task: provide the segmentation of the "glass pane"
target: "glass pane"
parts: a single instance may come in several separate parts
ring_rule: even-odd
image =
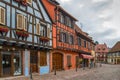
[[[22,69],[21,64],[21,56],[20,52],[16,52],[15,54],[14,52],[14,59],[13,60],[15,69],[14,74],[15,75],[21,75],[21,69],[22,71],[21,67]]]
[[[3,75],[10,75],[11,73],[11,57],[10,53],[6,52],[2,52],[2,63]]]

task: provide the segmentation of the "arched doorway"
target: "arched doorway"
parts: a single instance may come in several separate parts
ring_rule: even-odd
[[[52,62],[52,69],[54,70],[56,67],[56,70],[63,70],[63,54],[59,53],[53,53]]]

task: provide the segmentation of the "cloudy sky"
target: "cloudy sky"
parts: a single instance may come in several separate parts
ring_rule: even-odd
[[[79,20],[80,21],[76,23],[80,26],[80,22],[82,26],[82,30],[88,33],[89,33],[89,35],[93,37],[94,40],[99,42],[100,43],[105,43],[110,47],[112,47],[116,42],[120,40],[120,0],[57,0],[66,11],[67,11]]]

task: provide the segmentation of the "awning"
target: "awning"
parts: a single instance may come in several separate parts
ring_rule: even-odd
[[[81,54],[81,56],[85,59],[93,59],[93,56],[84,54]]]

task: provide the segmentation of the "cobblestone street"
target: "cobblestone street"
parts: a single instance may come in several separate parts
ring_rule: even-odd
[[[61,71],[56,73],[58,74],[56,75],[55,76],[53,72],[49,74],[43,75],[39,76],[41,75],[34,74],[33,76],[33,80],[120,80],[120,65],[109,65],[105,64],[103,65],[102,66],[102,67],[97,66],[99,67],[95,68],[89,69],[82,70],[84,69],[78,69],[77,73],[75,70]],[[30,80],[29,78],[19,77],[15,78],[10,78],[4,79],[7,80]],[[5,80],[3,79],[0,79],[0,80]]]

